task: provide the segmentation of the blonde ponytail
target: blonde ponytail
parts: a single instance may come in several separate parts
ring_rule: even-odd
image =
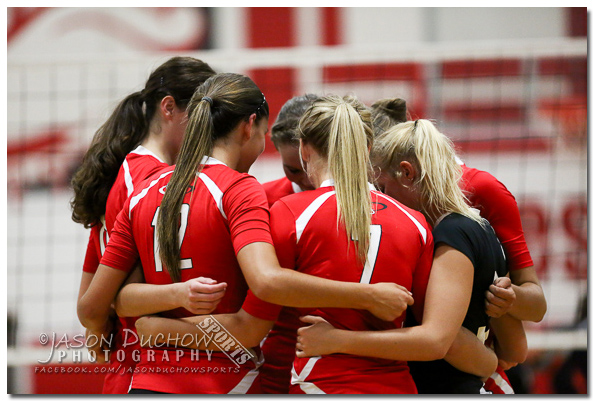
[[[430,221],[435,222],[442,214],[454,212],[468,217],[480,223],[484,222],[477,212],[469,207],[467,200],[459,186],[462,174],[461,168],[456,162],[453,142],[438,130],[431,121],[422,119],[398,124],[376,138],[372,153],[375,165],[396,175],[400,173],[398,167],[401,161],[408,161],[415,165],[418,175],[413,185],[417,187],[420,193],[421,211]]]
[[[365,132],[361,118],[352,106],[347,103],[343,102],[336,109],[329,136],[329,151],[328,160],[330,173],[334,180],[337,202],[338,218],[345,226],[346,232],[350,238],[357,241],[356,249],[360,262],[365,262],[369,245],[369,238],[371,219],[371,206],[370,191],[368,184],[367,174],[369,157]]]
[[[302,141],[312,145],[321,155],[327,158],[329,172],[334,181],[336,194],[338,215],[337,222],[343,224],[349,240],[356,241],[356,250],[360,263],[365,263],[369,246],[371,215],[371,207],[370,190],[368,186],[368,173],[370,169],[369,154],[368,147],[372,144],[373,136],[370,114],[363,104],[353,97],[327,96],[316,101],[300,121],[299,134]]]

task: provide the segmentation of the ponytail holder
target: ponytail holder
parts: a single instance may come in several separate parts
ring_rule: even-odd
[[[209,103],[212,108],[213,105],[213,101],[211,97],[205,96],[201,99],[201,101],[205,101]]]
[[[263,97],[263,99],[261,103],[258,107],[254,113],[256,113],[257,114],[265,103],[266,103],[266,98],[264,94],[262,93],[261,93]]]

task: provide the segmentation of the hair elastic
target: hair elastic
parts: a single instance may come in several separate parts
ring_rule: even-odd
[[[265,95],[262,93],[261,93],[263,97],[263,101],[262,102],[259,106],[254,113],[258,113],[264,104],[265,104],[266,100]]]
[[[201,101],[205,101],[209,103],[211,107],[212,105],[213,107],[213,101],[211,97],[205,96],[201,99]]]

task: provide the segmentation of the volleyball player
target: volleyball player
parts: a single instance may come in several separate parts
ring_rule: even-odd
[[[499,357],[506,360],[523,360],[526,356],[526,341],[521,321],[507,316],[489,321],[484,304],[484,294],[496,278],[506,275],[506,265],[503,251],[495,234],[488,222],[466,204],[464,195],[457,184],[461,174],[450,141],[427,120],[416,120],[396,125],[375,139],[373,154],[374,165],[380,170],[378,184],[382,191],[423,214],[433,228],[435,247],[434,260],[426,297],[426,306],[421,321],[419,315],[413,314],[414,321],[420,325],[394,331],[372,332],[350,332],[333,328],[319,318],[307,317],[307,321],[316,324],[298,331],[298,357],[334,353],[347,353],[366,356],[400,356],[409,361],[410,368],[420,393],[481,393],[483,384],[481,378],[456,368],[452,361],[431,359],[432,351],[442,343],[448,349],[458,326],[462,325],[484,342],[490,325],[497,332],[496,338],[502,341],[495,346]],[[446,335],[447,341],[437,343],[434,337],[439,333]],[[467,360],[481,360],[477,355],[463,352]]]
[[[486,295],[486,312],[493,317],[499,317],[507,313],[520,320],[537,322],[541,321],[547,309],[547,304],[524,236],[518,207],[514,197],[507,188],[490,173],[469,167],[457,157],[458,162],[463,170],[460,185],[471,206],[479,210],[481,216],[488,220],[494,229],[505,251],[512,287],[492,285]],[[407,114],[404,100],[398,98],[379,100],[371,106],[377,135],[387,130],[393,125],[403,122],[403,117]],[[509,381],[501,366],[486,382],[485,389],[494,393],[514,393]]]
[[[314,189],[306,173],[303,169],[299,154],[299,140],[297,134],[298,123],[303,114],[318,96],[314,94],[305,94],[290,99],[283,105],[271,129],[271,139],[280,155],[285,177],[262,184],[270,207],[281,198],[292,194]],[[259,371],[262,393],[288,394],[291,373],[291,369],[295,354],[295,347],[296,331],[302,324],[299,320],[300,313],[297,309],[290,307],[283,307],[277,321],[263,342],[261,347],[264,357],[264,362]]]
[[[263,185],[270,207],[279,199],[285,196],[307,190],[314,189],[302,167],[298,152],[299,142],[296,136],[296,130],[300,119],[306,109],[319,97],[314,94],[306,94],[289,99],[282,107],[271,129],[271,139],[275,147],[280,154],[285,177],[265,183]]]
[[[249,285],[256,296],[273,303],[300,306],[328,306],[366,309],[383,319],[393,319],[404,311],[411,298],[401,286],[391,283],[369,285],[351,284],[317,278],[281,268],[278,264],[270,235],[268,206],[262,186],[246,173],[263,149],[268,119],[268,104],[257,86],[247,77],[235,74],[218,74],[205,82],[195,93],[188,107],[189,122],[175,168],[168,168],[156,175],[149,185],[130,197],[119,215],[110,240],[94,281],[78,306],[79,316],[86,326],[100,332],[104,331],[110,305],[136,260],[140,256],[147,286],[165,284],[203,275],[228,284],[226,292],[214,313],[233,313],[240,308]],[[252,359],[225,375],[217,375],[231,364],[223,353],[213,352],[211,360],[194,361],[189,354],[178,355],[180,348],[169,349],[163,346],[160,351],[161,360],[152,359],[150,351],[143,348],[137,369],[142,370],[133,376],[131,393],[154,392],[183,393],[243,393],[256,391],[254,380],[258,362]],[[170,368],[204,369],[206,374],[184,371],[171,375]],[[176,310],[162,314],[172,317],[189,315],[188,311]]]
[[[368,182],[369,152],[373,139],[371,116],[363,104],[355,99],[330,96],[317,100],[301,119],[298,133],[301,145],[301,154],[309,176],[317,190],[281,199],[271,210],[271,224],[277,253],[283,266],[293,265],[301,272],[345,281],[367,283],[390,281],[403,285],[411,292],[415,301],[412,308],[422,313],[427,283],[431,265],[433,247],[432,236],[425,220],[421,215],[372,190]],[[309,359],[295,358],[290,393],[415,393],[416,389],[405,362],[388,359],[373,359],[342,355],[335,355]],[[397,328],[403,325],[404,315],[391,322],[382,322],[369,315],[353,310],[317,309],[300,312],[321,315],[336,325],[353,331]],[[245,308],[251,309],[249,298]]]
[[[374,102],[370,108],[373,121],[374,131],[375,138],[376,137],[383,133],[395,124],[406,122],[410,117],[407,110],[407,105],[405,100],[400,98],[385,98]]]
[[[313,189],[306,174],[303,169],[299,152],[299,137],[297,133],[299,120],[307,109],[318,96],[314,94],[307,94],[289,99],[281,109],[275,122],[271,128],[271,138],[282,159],[283,167],[286,177],[263,184],[270,206],[282,197],[303,191]],[[295,355],[295,345],[298,328],[303,325],[299,318],[300,312],[296,309],[284,306],[277,321],[261,345],[265,361],[260,369],[260,374],[263,393],[286,394],[289,390],[291,371]],[[402,118],[406,122],[406,105],[404,100],[398,99],[389,99],[386,105],[377,102],[372,109],[373,126],[381,125],[379,119],[388,119],[384,113],[374,113],[375,110],[385,110],[394,119]]]
[[[508,315],[521,320],[539,322],[543,317],[547,309],[547,304],[530,254],[524,237],[519,210],[514,197],[505,186],[490,173],[466,166],[463,161],[457,158],[463,172],[461,184],[466,193],[470,204],[477,208],[482,216],[488,220],[492,225],[505,250],[512,286],[504,287],[493,284],[486,293],[486,312],[492,317],[504,317]],[[487,380],[484,387],[487,391],[497,394],[511,394],[515,392],[505,372],[510,366],[503,362]]]
[[[271,211],[271,220],[273,239],[282,265],[293,266],[303,272],[344,281],[362,282],[392,280],[403,284],[413,292],[415,303],[412,308],[420,316],[423,309],[425,289],[432,257],[432,236],[423,216],[378,192],[370,190],[367,183],[368,148],[373,138],[369,114],[360,102],[347,98],[330,97],[317,100],[299,123],[302,151],[308,174],[318,189],[283,198],[274,205]],[[416,393],[405,362],[393,360],[388,351],[386,355],[370,358],[336,355],[312,359],[296,359],[292,393]],[[256,317],[267,317],[271,320],[275,317],[268,308],[250,294],[239,314],[215,317],[241,341],[254,346],[267,332],[266,322]],[[404,316],[390,323],[380,321],[361,311],[329,309],[314,310],[340,327],[358,330],[375,330],[401,327]],[[190,323],[201,325],[205,318],[195,317],[177,321],[145,316],[137,322],[138,333],[148,337],[163,333],[173,337],[198,331]],[[470,333],[466,339],[493,358],[493,365],[482,371],[492,372],[496,358]],[[444,329],[438,327],[432,334],[442,334]],[[369,242],[353,242],[353,238],[364,239]]]
[[[79,293],[79,299],[84,295],[96,272],[116,217],[128,197],[140,183],[154,172],[173,164],[179,149],[187,120],[185,109],[195,89],[215,72],[205,63],[192,57],[172,57],[151,73],[142,90],[128,95],[115,109],[110,117],[95,134],[93,141],[72,181],[74,197],[71,203],[73,220],[92,228],[84,264]],[[122,348],[124,329],[134,330],[134,320],[120,319],[117,328],[114,348],[112,352],[111,371],[106,375],[103,393],[127,393],[134,365],[133,352],[137,345]],[[185,284],[196,291],[220,290],[226,284],[219,284],[213,290],[196,281]],[[175,307],[190,304],[184,289],[178,289]],[[101,361],[104,356],[101,352],[97,357]],[[204,309],[196,312],[209,312]],[[213,281],[205,280],[208,285]]]

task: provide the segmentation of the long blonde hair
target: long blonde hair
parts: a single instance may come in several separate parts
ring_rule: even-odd
[[[438,131],[431,121],[421,119],[397,124],[375,138],[372,155],[375,166],[390,173],[395,177],[401,174],[399,167],[400,162],[407,161],[414,165],[418,173],[413,185],[419,189],[421,206],[421,211],[430,221],[435,222],[443,214],[453,212],[466,216],[480,223],[484,222],[477,212],[470,207],[459,185],[462,174],[462,169],[456,161],[453,143],[447,136]]]
[[[362,103],[353,97],[325,96],[314,102],[301,119],[299,124],[298,135],[302,142],[310,145],[323,157],[327,159],[329,172],[334,181],[338,209],[337,224],[343,223],[349,240],[356,240],[356,251],[360,262],[365,263],[369,244],[371,217],[371,201],[368,183],[368,172],[371,165],[368,150],[373,141],[373,133],[370,112]]]
[[[175,168],[161,202],[157,225],[159,255],[174,283],[180,281],[180,247],[178,235],[179,217],[185,195],[192,180],[196,178],[202,168],[201,161],[205,156],[210,156],[216,141],[227,136],[242,120],[248,119],[255,112],[257,120],[263,117],[268,117],[269,112],[268,105],[261,91],[250,78],[237,74],[225,73],[216,75],[208,79],[194,92],[187,109],[189,120]]]

